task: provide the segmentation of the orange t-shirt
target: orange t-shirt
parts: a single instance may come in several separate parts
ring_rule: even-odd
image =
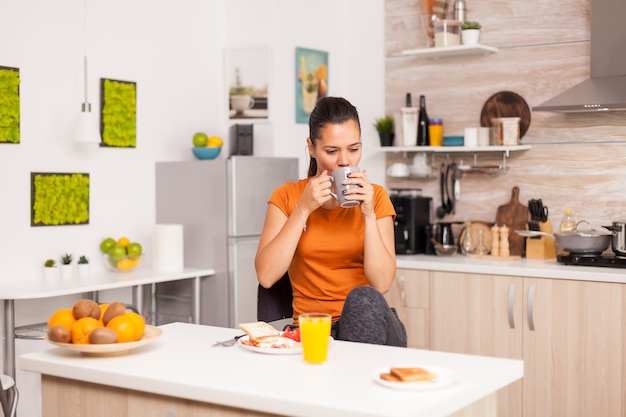
[[[293,299],[294,321],[303,312],[321,312],[331,314],[334,322],[339,319],[347,294],[355,287],[368,284],[364,272],[364,226],[360,206],[351,208],[340,208],[329,210],[321,207],[311,213],[307,220],[307,230],[302,234],[293,259],[288,271],[293,289]],[[293,182],[285,183],[274,190],[269,202],[279,208],[286,216],[290,215],[308,182],[308,178]],[[377,219],[387,216],[395,217],[394,207],[385,189],[374,183],[374,204]]]

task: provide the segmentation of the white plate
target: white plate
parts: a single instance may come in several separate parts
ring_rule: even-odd
[[[440,389],[451,385],[458,380],[458,374],[448,369],[430,366],[413,366],[416,367],[420,367],[430,372],[437,374],[437,378],[431,381],[425,382],[396,382],[384,380],[380,376],[381,373],[388,373],[391,368],[380,368],[374,375],[374,380],[378,383],[384,386],[392,389],[412,391],[424,391]]]
[[[125,354],[136,348],[140,347],[152,342],[162,334],[162,329],[146,324],[143,336],[140,340],[133,342],[106,344],[82,344],[62,343],[50,341],[46,334],[45,340],[59,347],[78,352],[79,353],[85,356],[113,356]]]
[[[242,336],[237,342],[239,346],[250,351],[258,353],[270,354],[277,355],[285,355],[300,354],[302,351],[301,343],[298,343],[296,347],[290,348],[270,348],[253,346],[245,344],[242,342],[249,340],[249,336]]]

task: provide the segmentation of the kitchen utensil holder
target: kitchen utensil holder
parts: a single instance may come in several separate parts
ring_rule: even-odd
[[[539,238],[526,238],[526,259],[549,259],[556,258],[556,243],[554,239],[546,236],[542,236]],[[550,220],[543,222],[539,222],[539,230],[548,233],[553,233],[552,225]]]

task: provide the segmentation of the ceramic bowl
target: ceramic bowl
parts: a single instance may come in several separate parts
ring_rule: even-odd
[[[216,158],[220,153],[222,147],[192,147],[192,151],[196,158],[202,160],[211,160]]]

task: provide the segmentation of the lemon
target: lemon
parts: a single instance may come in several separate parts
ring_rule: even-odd
[[[205,146],[212,147],[219,147],[223,146],[223,141],[220,137],[216,136],[211,136],[208,138],[207,145]]]

